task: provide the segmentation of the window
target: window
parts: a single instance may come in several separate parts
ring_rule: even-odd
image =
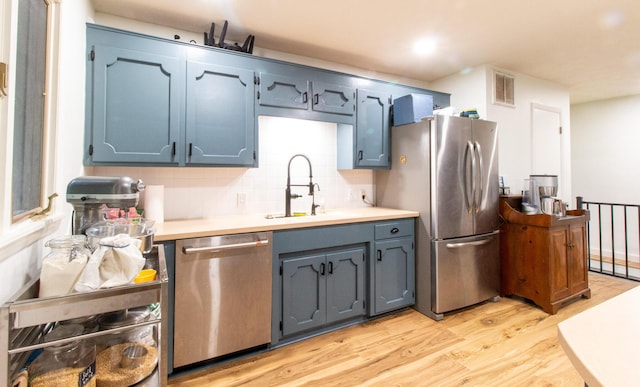
[[[514,77],[509,75],[504,74],[499,72],[494,72],[494,103],[498,104],[502,104],[511,106],[515,106],[514,93]]]
[[[18,5],[18,22],[16,60],[16,77],[14,94],[15,98],[13,141],[12,198],[12,217],[14,222],[29,215],[42,206],[43,168],[43,157],[45,133],[46,86],[47,54],[48,2],[44,0],[19,0]]]

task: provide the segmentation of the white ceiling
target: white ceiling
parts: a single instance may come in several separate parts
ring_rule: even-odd
[[[311,1],[299,0],[92,0],[96,11],[197,33],[208,31],[212,22],[216,23],[216,36],[225,20],[230,21],[226,41],[242,43],[248,34],[256,35],[255,46],[348,65],[368,70],[398,75],[427,82],[462,71],[466,68],[486,64],[563,85],[570,91],[571,104],[628,95],[640,94],[640,0],[597,1],[593,0],[322,0]],[[420,38],[434,38],[438,44],[433,56],[420,57],[412,52],[413,43]]]

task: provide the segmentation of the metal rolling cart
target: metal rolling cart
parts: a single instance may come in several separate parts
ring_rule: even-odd
[[[148,266],[157,270],[156,280],[150,282],[127,285],[85,293],[75,293],[59,297],[37,298],[39,283],[38,277],[28,283],[11,299],[0,307],[0,384],[9,386],[35,351],[49,346],[58,345],[80,340],[97,338],[100,336],[123,332],[145,326],[155,326],[157,339],[158,361],[154,372],[136,385],[141,386],[167,386],[167,322],[168,300],[168,277],[163,249],[162,245],[154,245],[152,251],[145,255]],[[161,313],[152,315],[149,320],[115,328],[86,333],[79,336],[44,343],[42,337],[52,329],[56,322],[145,306],[159,303]]]

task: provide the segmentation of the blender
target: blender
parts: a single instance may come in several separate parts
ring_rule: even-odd
[[[541,213],[549,215],[554,214],[554,203],[558,188],[558,175],[530,175],[531,189],[530,187],[531,203],[537,209],[537,213]]]
[[[138,204],[139,196],[139,192],[143,191],[145,186],[141,180],[135,180],[129,177],[112,177],[90,176],[83,176],[71,180],[68,185],[66,198],[68,203],[72,204],[74,211],[72,226],[73,234],[84,234],[89,227],[104,220],[103,210],[103,206],[114,209],[123,210],[126,215],[130,207],[134,207]]]

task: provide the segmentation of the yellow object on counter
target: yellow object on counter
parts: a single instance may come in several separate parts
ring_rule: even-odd
[[[152,269],[144,269],[140,271],[140,272],[134,279],[134,283],[140,283],[149,282],[155,280],[156,274],[156,270]]]
[[[305,216],[308,215],[304,212],[295,212],[291,215],[295,217]]]

